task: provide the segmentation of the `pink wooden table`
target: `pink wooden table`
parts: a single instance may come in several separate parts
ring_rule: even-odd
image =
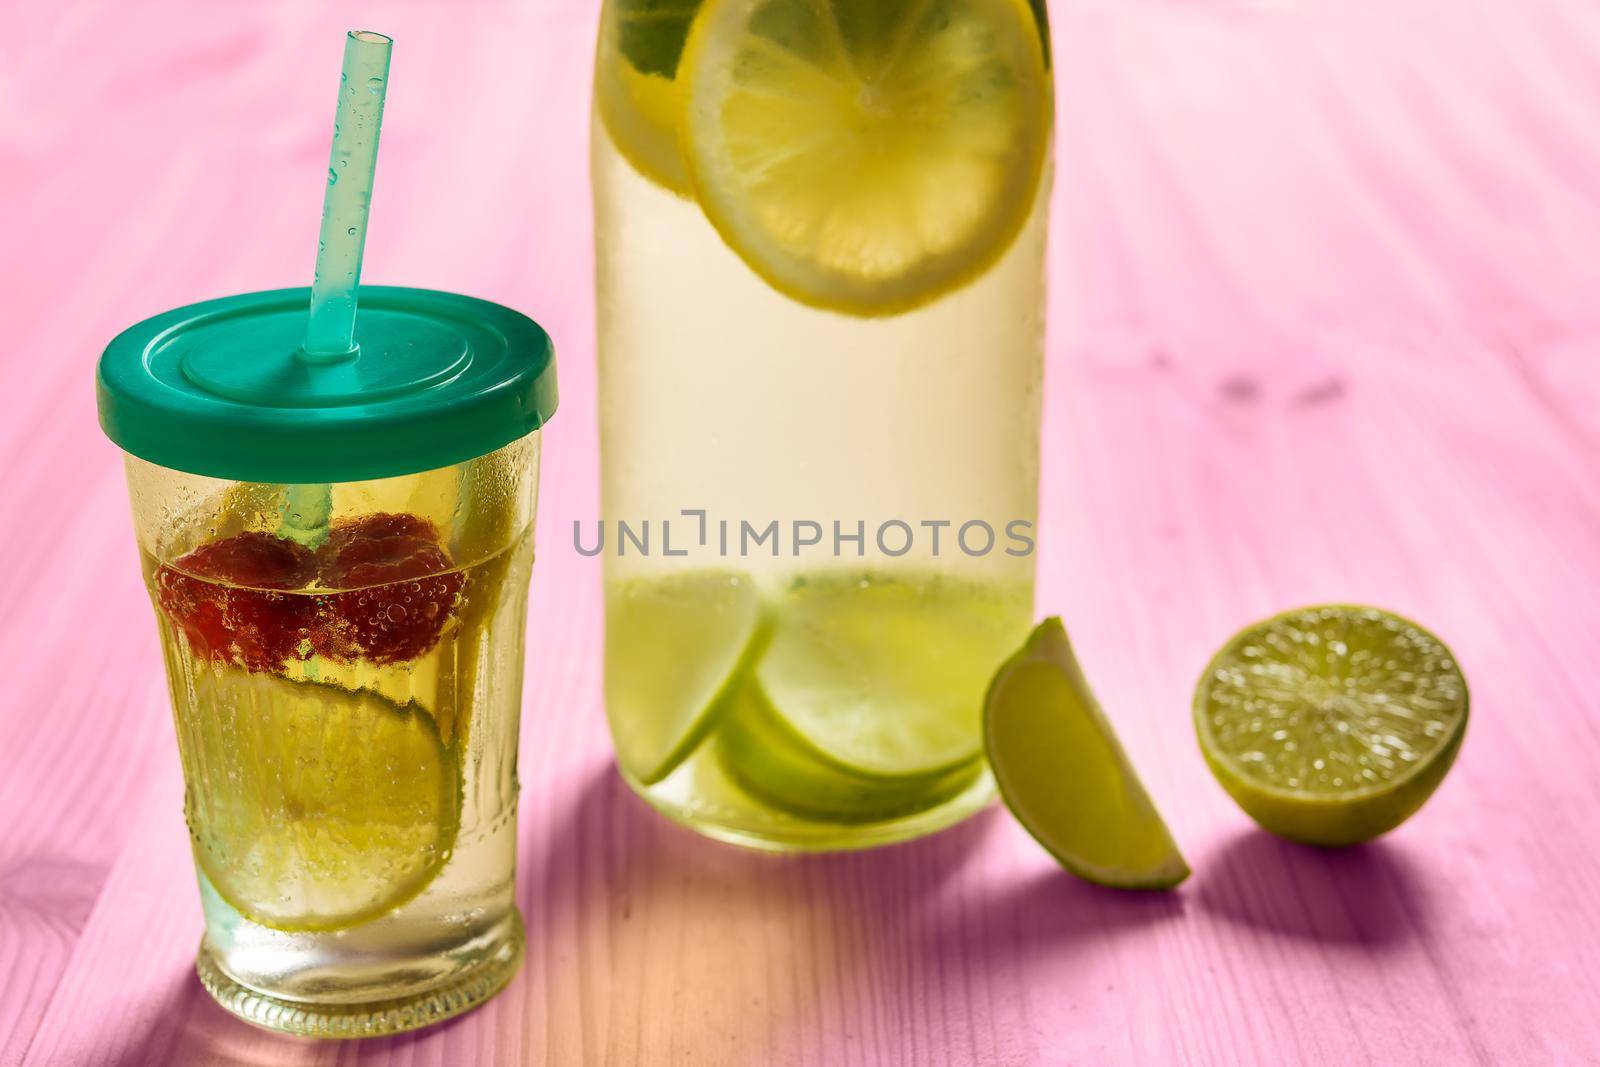
[[[775,860],[712,845],[650,816],[612,774],[600,705],[598,568],[571,550],[571,523],[598,510],[585,114],[596,0],[464,4],[54,3],[0,7],[0,501],[0,641],[9,671],[0,705],[0,1064],[662,1064],[1535,1063],[1600,1061],[1600,697],[1600,467],[1600,7],[1552,0],[1136,0],[1056,4],[1061,170],[1055,198],[1040,609],[1065,615],[1101,693],[1197,872],[1175,895],[1127,896],[1074,882],[998,811],[926,841],[863,855]],[[308,280],[342,29],[367,23],[398,38],[368,264],[369,280],[462,289],[532,311],[558,339],[564,405],[548,436],[524,728],[521,889],[530,955],[510,990],[478,1013],[419,1036],[345,1046],[284,1040],[235,1023],[207,1000],[190,969],[200,922],[180,810],[181,789],[152,624],[137,575],[118,459],[93,422],[92,361],[115,330],[152,312],[203,297]],[[1188,696],[1207,655],[1240,623],[1284,607],[1320,599],[1373,600],[1426,620],[1455,647],[1473,685],[1474,719],[1459,764],[1429,807],[1386,841],[1337,854],[1292,847],[1255,831],[1208,777],[1188,727]]]

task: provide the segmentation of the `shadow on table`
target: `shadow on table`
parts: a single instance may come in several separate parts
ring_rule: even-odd
[[[227,1013],[207,994],[192,970],[186,970],[182,978],[174,982],[163,1002],[158,1021],[141,1043],[111,1061],[106,1067],[296,1067],[319,1067],[336,1063],[386,1063],[413,1044],[448,1044],[450,1031],[470,1023],[471,1013],[411,1034],[354,1041],[325,1041],[273,1033],[251,1026]],[[448,1058],[432,1062],[451,1062]]]
[[[1085,947],[1182,914],[1183,898],[1172,894],[1123,893],[1091,886],[1043,863],[1019,876],[1000,810],[992,809],[928,838],[865,852],[816,855],[766,855],[717,843],[675,825],[640,802],[609,766],[588,778],[571,806],[550,823],[545,841],[525,841],[528,878],[522,903],[529,920],[532,965],[524,971],[555,1046],[595,1053],[594,1041],[608,1041],[605,1055],[625,1063],[655,1040],[663,1057],[714,1048],[767,1049],[772,1061],[811,1057],[819,1034],[864,1034],[880,1028],[885,1019],[928,1014],[934,1027],[942,1010],[963,1011],[988,983],[1003,979],[1003,988],[1069,962]]]
[[[164,998],[155,1024],[136,1047],[132,1044],[107,1067],[166,1067],[173,1064],[199,1064],[238,1067],[288,1067],[315,1062],[318,1043],[272,1034],[244,1024],[224,1011],[208,996],[192,968],[186,968],[182,976],[173,982]]]
[[[529,873],[521,903],[529,922],[547,927],[547,933],[586,932],[596,923],[612,923],[612,938],[639,931],[627,924],[656,917],[669,920],[689,934],[718,940],[718,930],[750,922],[768,927],[823,906],[851,928],[908,924],[940,895],[940,888],[976,858],[997,814],[989,810],[942,832],[917,841],[865,851],[824,854],[770,854],[717,842],[672,823],[638,799],[609,765],[591,774],[566,811],[546,824],[551,832],[543,849],[525,840],[521,853]],[[703,929],[693,924],[702,917],[709,922]]]
[[[1108,941],[1120,935],[1181,917],[1188,905],[1182,893],[1113,889],[1086,882],[1064,870],[1052,867],[1014,885],[992,890],[982,899],[982,907],[996,914],[992,927],[1002,927],[1001,916],[1009,917],[1010,935],[993,937],[980,954],[985,965],[1015,960],[1026,971],[1028,964],[1062,956],[1088,940]]]
[[[528,957],[517,980],[485,1009],[411,1035],[333,1044],[270,1034],[238,1022],[213,1003],[191,971],[172,987],[155,1028],[116,1067],[184,1063],[249,1066],[380,1062],[404,1054],[430,1056],[453,1048],[500,1049],[501,1039],[555,1062],[582,1062],[595,1057],[630,1063],[670,1030],[670,1053],[730,1046],[730,1028],[739,1028],[738,1048],[769,1048],[775,1061],[807,1053],[800,1045],[829,1033],[865,1033],[883,1022],[879,1017],[966,1009],[969,991],[1002,979],[1011,991],[1124,933],[1181,916],[1186,905],[1181,894],[1120,892],[1092,886],[1044,863],[1018,876],[1002,827],[1008,817],[997,807],[922,840],[864,852],[817,855],[767,855],[714,842],[669,822],[637,799],[609,765],[591,774],[561,812],[525,823],[519,865],[524,873],[519,901],[528,925]],[[1001,1029],[1024,1025],[1016,1004],[1001,1004],[991,1025]]]
[[[1390,948],[1427,932],[1427,903],[1402,849],[1382,839],[1347,848],[1325,849],[1296,844],[1255,829],[1238,834],[1202,861],[1194,895],[1200,908],[1226,921],[1249,928],[1319,942],[1356,945],[1376,949]]]

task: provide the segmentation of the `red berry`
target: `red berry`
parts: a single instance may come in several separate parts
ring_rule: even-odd
[[[462,574],[450,571],[451,560],[439,543],[438,532],[431,522],[413,515],[379,513],[337,525],[318,554],[321,584],[341,591],[328,596],[333,618],[312,636],[317,652],[335,659],[363,658],[379,663],[405,662],[417,658],[435,646],[457,603],[463,583]]]
[[[202,656],[259,670],[274,670],[299,653],[301,641],[309,635],[316,610],[309,597],[288,592],[308,585],[315,573],[315,556],[306,548],[292,541],[256,530],[200,546],[169,565],[161,565],[156,572],[156,595],[163,612],[184,632],[194,650]]]
[[[399,536],[421,538],[438,546],[439,536],[435,524],[424,518],[408,513],[374,513],[360,518],[341,522],[332,529],[320,553],[324,559],[337,554],[357,541],[374,541]]]

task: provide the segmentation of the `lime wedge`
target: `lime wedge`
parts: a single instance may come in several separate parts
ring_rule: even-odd
[[[1199,743],[1213,774],[1240,806],[1265,829],[1294,840],[1321,845],[1345,845],[1367,840],[1398,826],[1428,799],[1450,768],[1465,734],[1469,701],[1466,682],[1445,644],[1421,626],[1377,608],[1328,604],[1289,611],[1242,630],[1216,655],[1199,682],[1193,707]]]
[[[679,140],[697,200],[726,243],[773,287],[806,304],[860,315],[890,314],[923,304],[977,277],[1010,246],[1032,209],[1051,135],[1051,87],[1039,25],[1025,0],[706,0],[693,20],[676,75],[682,115]]]
[[[980,723],[984,689],[993,671],[1021,636],[1029,608],[1027,588],[988,588],[931,575],[901,578],[844,573],[797,579],[775,606],[774,635],[755,672],[778,724],[766,734],[791,738],[807,757],[854,776],[872,778],[935,778],[977,760],[981,748]]]
[[[1020,823],[1069,871],[1096,884],[1125,888],[1171,888],[1188,877],[1189,869],[1121,747],[1083,675],[1059,617],[1041,622],[1023,647],[997,672],[986,699],[984,731],[988,755],[1003,799]]]
[[[983,765],[975,758],[948,770],[925,775],[885,777],[853,773],[818,755],[811,745],[797,735],[774,709],[754,679],[747,679],[734,693],[717,733],[717,752],[724,770],[744,789],[771,806],[813,818],[842,822],[875,822],[933,807],[967,787],[979,774]]]
[[[414,705],[400,707],[374,694],[286,680],[272,675],[194,664],[194,692],[178,702],[180,750],[185,766],[188,814],[196,860],[217,892],[244,917],[277,930],[341,930],[376,917],[420,894],[449,858],[458,829],[460,798],[455,762],[447,758],[432,719]]]
[[[750,576],[725,569],[681,573],[663,578],[636,578],[607,589],[605,681],[607,709],[619,762],[624,771],[643,785],[655,784],[672,772],[702,742],[732,684],[756,648],[760,616],[757,594]]]

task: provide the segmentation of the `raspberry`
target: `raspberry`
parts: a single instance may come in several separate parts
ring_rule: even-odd
[[[331,604],[332,620],[312,636],[317,652],[335,659],[364,658],[377,663],[405,662],[423,655],[438,642],[444,627],[455,610],[464,581],[460,572],[450,572],[451,559],[441,546],[434,524],[414,515],[379,513],[337,525],[318,554],[321,584],[341,591],[324,597]]]
[[[258,531],[243,533],[201,546],[172,563],[158,566],[155,578],[157,602],[168,617],[183,631],[193,649],[201,656],[263,671],[277,668],[299,653],[300,642],[310,634],[316,611],[312,598],[290,592],[306,586],[315,575],[315,557],[307,548],[289,540]]]

